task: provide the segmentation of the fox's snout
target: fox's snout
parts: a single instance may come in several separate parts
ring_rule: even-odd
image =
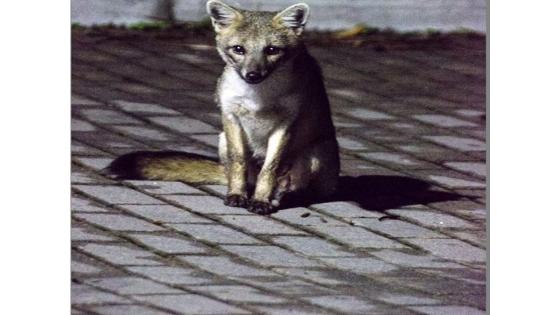
[[[259,83],[264,80],[265,77],[259,72],[253,71],[246,73],[244,77],[243,78],[245,81],[251,84],[255,84]]]
[[[245,82],[252,84],[256,84],[262,82],[270,73],[275,67],[277,63],[267,60],[266,56],[262,52],[262,48],[257,47],[253,49],[247,49],[247,51],[244,55],[240,56],[236,55],[236,59],[231,58],[232,60],[236,60],[238,61],[232,65],[237,69],[238,73]]]

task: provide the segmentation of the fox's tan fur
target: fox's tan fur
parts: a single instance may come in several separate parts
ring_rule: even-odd
[[[338,145],[320,69],[315,60],[309,55],[302,39],[302,33],[309,14],[309,7],[304,4],[294,5],[281,12],[246,11],[234,8],[216,0],[206,3],[216,34],[217,49],[226,64],[224,71],[218,82],[216,99],[221,110],[224,131],[220,134],[219,149],[220,162],[223,168],[214,162],[176,156],[172,158],[158,157],[144,158],[137,156],[135,162],[142,171],[136,171],[145,178],[183,181],[193,183],[208,182],[209,175],[216,176],[216,182],[228,182],[228,193],[224,203],[231,206],[246,207],[253,212],[263,214],[271,213],[282,201],[285,195],[301,193],[321,197],[328,196],[336,190],[339,168]]]
[[[225,174],[223,166],[215,162],[207,160],[190,160],[169,158],[171,159],[147,159],[142,161],[140,168],[142,171],[142,176],[146,178],[155,178],[167,181],[180,181],[200,184],[204,183],[221,184],[227,184],[227,180]]]

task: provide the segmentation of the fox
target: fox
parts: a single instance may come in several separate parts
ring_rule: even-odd
[[[219,160],[188,153],[174,152],[133,152],[117,158],[109,167],[111,172],[121,178],[181,181],[192,184],[227,184],[227,193],[224,199],[224,205],[245,208],[252,213],[267,215],[277,211],[284,203],[299,197],[319,199],[330,197],[336,191],[340,169],[339,150],[329,102],[320,66],[307,50],[303,37],[310,11],[308,4],[298,3],[278,12],[242,10],[218,0],[211,0],[205,5],[215,33],[216,48],[225,64],[222,75],[218,78],[215,100],[221,111],[223,130],[219,135],[218,154]]]

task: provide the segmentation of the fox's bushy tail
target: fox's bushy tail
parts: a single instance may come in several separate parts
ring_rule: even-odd
[[[106,169],[107,172],[119,179],[142,180],[151,180],[180,181],[193,184],[227,184],[224,167],[215,159],[201,155],[175,151],[138,151],[123,155],[114,160]]]

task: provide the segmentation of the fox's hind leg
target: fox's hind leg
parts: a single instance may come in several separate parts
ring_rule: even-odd
[[[278,207],[282,201],[282,204],[288,196],[292,197],[296,195],[303,194],[308,186],[310,181],[311,161],[308,154],[300,155],[294,160],[283,165],[279,172],[279,176],[278,176],[272,204],[274,207]]]
[[[319,200],[327,197],[331,195],[336,191],[340,167],[338,152],[338,146],[335,139],[321,142],[300,153],[295,159],[284,165],[279,174],[273,202],[274,207],[286,202],[291,204],[299,199],[308,200]]]
[[[330,196],[336,192],[340,170],[340,165],[338,145],[336,139],[331,139],[319,143],[313,147],[310,154],[311,158],[311,179],[309,187],[309,191],[312,193],[314,198],[322,199]]]

